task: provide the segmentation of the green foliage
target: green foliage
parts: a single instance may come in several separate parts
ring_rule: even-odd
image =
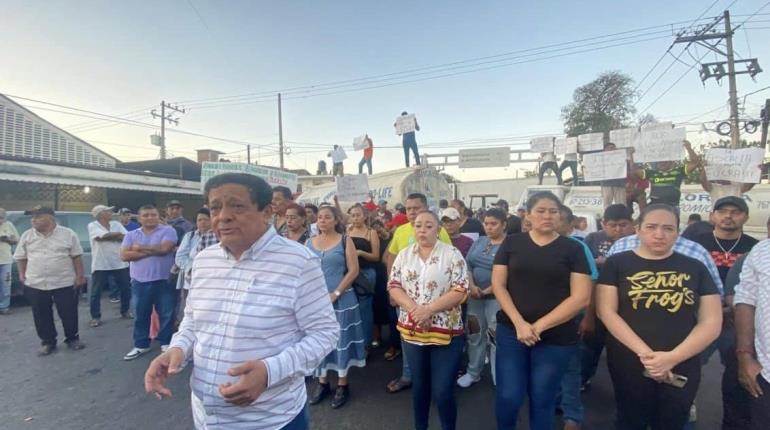
[[[593,81],[576,89],[573,95],[573,101],[561,109],[561,114],[564,124],[566,134],[570,136],[593,132],[602,132],[607,133],[613,129],[622,128],[630,125],[631,118],[636,111],[633,104],[635,94],[632,86],[633,80],[630,76],[618,71],[609,71],[601,74]]]

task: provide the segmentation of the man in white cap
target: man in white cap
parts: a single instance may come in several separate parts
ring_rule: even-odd
[[[11,247],[17,243],[19,239],[19,235],[14,225],[6,219],[6,210],[0,207],[0,315],[4,315],[10,313],[11,285],[11,275],[13,259],[12,258],[12,251]]]
[[[129,269],[129,263],[123,261],[120,256],[120,246],[127,231],[119,221],[112,219],[114,208],[103,205],[96,205],[91,212],[96,220],[88,225],[89,238],[92,252],[92,285],[90,297],[90,308],[91,320],[88,326],[95,327],[101,326],[101,316],[100,301],[103,288],[108,287],[110,279],[115,284],[120,304],[120,313],[122,318],[131,318],[129,311],[131,295]]]

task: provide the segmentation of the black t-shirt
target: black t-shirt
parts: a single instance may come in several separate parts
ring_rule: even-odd
[[[711,223],[704,221],[697,221],[687,226],[680,236],[690,240],[695,241],[697,237],[701,235],[706,233],[710,234],[714,231],[714,227]]]
[[[484,230],[483,226],[480,221],[475,218],[468,217],[466,221],[460,228],[460,233],[471,233],[471,234],[475,233],[481,236],[486,236],[485,230]]]
[[[618,295],[618,314],[641,339],[651,348],[656,351],[670,351],[682,342],[690,333],[697,322],[699,303],[702,296],[720,294],[704,264],[698,260],[676,253],[662,260],[651,260],[640,257],[633,251],[626,251],[609,257],[600,273],[598,283],[616,287]],[[608,344],[608,351],[629,351],[619,341],[613,338]]]
[[[495,256],[494,264],[507,266],[508,270],[507,289],[518,311],[527,322],[533,323],[550,312],[570,295],[570,275],[574,272],[590,275],[590,269],[583,246],[573,239],[561,236],[545,246],[540,246],[533,242],[528,232],[507,236]],[[574,318],[569,321],[541,333],[541,342],[560,345],[574,344],[578,340],[577,324]],[[497,316],[497,321],[514,329],[514,325],[502,309]]]
[[[694,241],[704,247],[710,254],[719,272],[720,278],[723,284],[725,283],[729,270],[735,263],[738,257],[749,252],[758,241],[752,237],[744,234],[738,239],[728,240],[716,239],[713,232],[703,233],[692,239]]]

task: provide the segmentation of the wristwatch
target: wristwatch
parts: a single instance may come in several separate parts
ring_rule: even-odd
[[[335,296],[339,298],[341,295],[341,294],[338,290],[334,290],[333,293]]]

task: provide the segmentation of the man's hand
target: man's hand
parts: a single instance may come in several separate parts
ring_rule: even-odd
[[[752,397],[757,398],[763,395],[763,392],[757,381],[757,377],[760,373],[762,369],[761,365],[754,357],[746,356],[740,356],[738,363],[738,378],[739,382],[744,389],[747,390]]]
[[[75,288],[78,289],[85,287],[87,285],[87,281],[85,277],[86,276],[81,275],[76,277],[75,282]]]
[[[144,381],[146,392],[153,394],[159,399],[172,396],[171,391],[165,386],[166,380],[169,375],[174,375],[180,372],[184,357],[183,351],[177,347],[172,347],[154,359],[150,364],[145,374]]]
[[[263,361],[258,360],[249,361],[228,370],[228,374],[233,377],[240,376],[238,382],[234,384],[228,383],[220,384],[219,391],[224,398],[226,402],[239,406],[247,406],[256,401],[259,397],[267,388],[267,369]]]

